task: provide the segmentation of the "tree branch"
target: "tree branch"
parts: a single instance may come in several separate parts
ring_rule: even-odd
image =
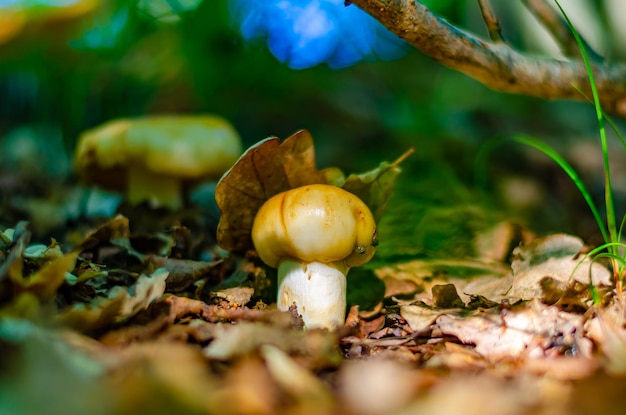
[[[495,16],[488,3],[488,0],[478,0],[479,5],[483,19],[487,28],[490,38],[493,43],[499,43],[504,41],[502,35],[499,20]]]
[[[575,37],[561,15],[548,4],[546,0],[521,0],[527,8],[548,31],[561,47],[563,53],[569,57],[580,55],[579,47]],[[599,64],[604,59],[596,52],[591,47],[581,36],[581,39],[590,58]]]
[[[519,53],[502,42],[490,43],[460,29],[431,13],[427,7],[415,0],[352,0],[352,2],[378,20],[391,31],[424,53],[446,66],[463,73],[498,91],[550,99],[586,100],[574,87],[575,86],[588,96],[592,96],[584,63],[581,59],[561,60],[530,56]],[[622,64],[604,65],[592,64],[595,79],[603,109],[626,118],[626,66]]]

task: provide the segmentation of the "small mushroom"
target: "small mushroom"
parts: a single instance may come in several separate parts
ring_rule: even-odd
[[[372,214],[367,206],[356,196],[338,187],[322,184],[314,184],[293,189],[273,196],[262,205],[255,218],[252,229],[252,238],[256,251],[265,264],[278,270],[278,285],[277,308],[284,311],[295,304],[307,328],[321,328],[334,329],[343,325],[346,311],[346,275],[350,267],[360,266],[369,261],[374,254],[377,243],[376,225]]]
[[[128,204],[134,205],[147,201],[154,207],[162,206],[174,210],[181,208],[183,204],[182,192],[184,187],[207,179],[217,179],[236,161],[242,151],[240,139],[234,128],[223,118],[211,115],[194,115],[190,116],[153,116],[137,119],[121,119],[111,121],[83,133],[79,139],[75,155],[75,163],[78,174],[86,183],[98,185],[105,189],[125,192]]]

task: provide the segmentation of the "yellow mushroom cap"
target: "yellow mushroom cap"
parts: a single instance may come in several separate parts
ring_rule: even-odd
[[[259,210],[255,218],[252,229],[252,239],[256,250],[261,259],[269,266],[276,268],[283,259],[294,259],[304,262],[319,262],[326,263],[341,262],[350,267],[362,265],[372,258],[377,244],[376,225],[372,214],[367,206],[355,195],[335,186],[320,184],[312,184],[277,194],[265,202]]]
[[[242,152],[240,139],[234,128],[223,117],[200,115],[198,116],[154,116],[137,119],[123,119],[111,121],[82,134],[79,140],[75,157],[76,167],[83,177],[97,181],[100,176],[110,170],[124,169],[130,166],[142,168],[151,173],[178,177],[182,179],[199,179],[205,177],[219,178],[236,160]]]

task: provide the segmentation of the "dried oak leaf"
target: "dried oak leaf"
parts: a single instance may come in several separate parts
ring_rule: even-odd
[[[133,316],[140,311],[145,309],[152,303],[162,296],[165,290],[168,273],[165,269],[160,268],[150,275],[142,274],[137,280],[134,286],[130,287],[116,286],[109,290],[106,296],[98,296],[89,303],[76,303],[59,313],[56,317],[57,322],[81,331],[94,331],[118,322]]]
[[[346,179],[341,171],[336,168],[317,170],[312,136],[305,130],[300,130],[282,142],[276,137],[267,138],[249,148],[228,172],[221,178],[216,187],[215,198],[221,214],[217,232],[217,243],[224,249],[231,251],[242,252],[253,247],[251,236],[251,229],[258,209],[271,197],[281,192],[311,184],[328,184],[341,187],[362,199],[373,213],[376,219],[380,217],[391,196],[395,179],[401,170],[397,166],[413,151],[410,150],[393,163],[383,162],[377,169],[358,175],[352,174]]]
[[[300,130],[282,142],[276,137],[267,138],[249,148],[228,172],[218,182],[215,192],[215,198],[221,213],[217,234],[217,241],[222,248],[232,251],[244,251],[252,247],[250,232],[256,213],[266,200],[278,193],[303,185],[328,183],[327,172],[318,170],[315,163],[315,157],[312,137],[308,131]]]
[[[370,209],[376,221],[378,222],[393,193],[395,180],[401,171],[398,165],[411,154],[415,151],[411,149],[402,154],[398,159],[391,163],[384,161],[376,168],[370,171],[359,174],[350,174],[341,186],[345,190],[357,195]]]
[[[507,293],[507,297],[512,300],[528,300],[542,297],[545,293],[545,277],[549,277],[554,284],[561,283],[569,284],[576,281],[587,287],[592,282],[595,287],[605,286],[609,288],[612,284],[612,278],[608,269],[600,264],[584,257],[579,257],[579,253],[583,250],[584,245],[581,239],[570,235],[562,234],[554,234],[534,241],[529,245],[517,247],[513,252],[514,258],[511,265],[513,273],[513,280],[511,288]]]
[[[104,252],[99,252],[101,247],[112,246],[117,248],[131,256],[143,261],[143,255],[134,249],[130,241],[131,234],[129,224],[129,219],[122,215],[118,215],[101,225],[96,229],[88,233],[78,245],[76,249],[83,251],[98,251],[98,258],[94,258],[99,262],[103,262],[105,256],[112,254]]]
[[[591,356],[592,345],[590,340],[581,336],[584,321],[581,315],[564,312],[555,307],[546,305],[535,299],[516,308],[501,313],[494,309],[467,314],[457,313],[445,313],[436,318],[433,329],[445,335],[455,336],[464,344],[474,344],[476,352],[489,359],[495,360],[506,359],[553,357],[575,353],[583,359]]]
[[[162,268],[169,272],[166,282],[166,292],[181,292],[203,277],[209,276],[212,270],[224,262],[221,260],[209,262],[184,259],[169,258],[153,255],[147,255],[146,260],[149,269],[157,269]],[[214,282],[220,282],[216,277]]]

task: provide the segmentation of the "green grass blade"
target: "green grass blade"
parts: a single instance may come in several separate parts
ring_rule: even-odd
[[[606,231],[603,231],[603,236],[607,242],[617,240],[617,228],[616,219],[610,173],[607,139],[603,119],[603,112],[600,103],[599,96],[590,62],[587,52],[580,36],[561,6],[558,0],[554,0],[556,4],[566,21],[576,40],[584,62],[590,83],[595,108],[598,121],[602,147],[604,165],[605,181],[605,204],[608,233],[611,239],[607,239],[605,235]]]
[[[577,187],[580,192],[587,203],[599,227],[605,242],[611,242],[602,218],[583,182],[578,174],[574,169],[558,152],[548,145],[539,140],[529,136],[521,135],[513,137],[514,141],[534,148],[545,154],[560,166],[563,171],[567,174]]]
[[[603,110],[602,112],[603,116],[603,120],[609,124],[621,143],[626,151],[626,141],[621,133],[612,118]],[[573,85],[574,88],[590,103],[595,105],[594,101],[583,92],[578,85]]]

